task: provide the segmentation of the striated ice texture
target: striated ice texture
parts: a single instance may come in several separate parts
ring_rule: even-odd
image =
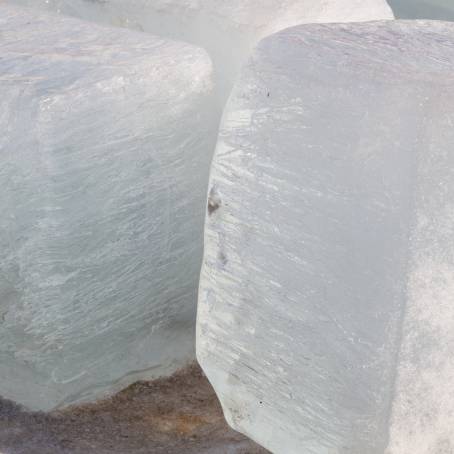
[[[230,424],[277,454],[437,454],[454,452],[454,245],[454,127],[454,24],[438,22],[388,22],[360,24],[308,25],[289,29],[262,40],[244,69],[226,108],[212,169],[205,236],[205,252],[199,295],[197,354],[202,365],[219,396]]]
[[[387,0],[397,18],[408,19],[433,19],[449,21],[454,21],[454,0]]]
[[[249,54],[251,48],[261,37],[284,28],[302,23],[325,22],[347,22],[394,18],[386,0],[10,0],[14,3],[47,9],[89,20],[153,33],[162,36],[186,41],[205,48],[213,60],[216,69],[220,101],[223,102],[228,95],[232,83],[243,61]]]
[[[101,396],[139,378],[151,378],[172,371],[194,357],[193,337],[198,276],[202,253],[202,235],[208,168],[214,147],[216,127],[229,88],[250,47],[263,35],[300,22],[358,21],[393,18],[385,0],[280,0],[185,1],[171,0],[13,0],[9,3],[26,5],[105,24],[160,34],[160,38],[123,30],[110,29],[15,8],[2,3],[0,11],[0,94],[2,101],[0,108],[0,180],[4,192],[0,205],[0,395],[38,409],[48,409]],[[209,58],[201,48],[166,40],[173,37],[206,47],[217,65],[213,76]]]
[[[98,396],[140,378],[151,378],[169,372],[194,358],[194,331],[198,275],[202,256],[202,232],[208,170],[216,133],[211,114],[213,98],[210,60],[203,49],[125,30],[111,29],[4,5],[0,5],[0,188],[0,395],[35,409],[47,409]]]

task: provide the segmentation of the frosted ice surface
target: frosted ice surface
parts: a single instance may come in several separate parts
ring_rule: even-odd
[[[392,12],[385,0],[101,0],[10,0],[20,4],[44,8],[85,19],[150,32],[162,36],[180,39],[198,45],[208,50],[215,64],[219,86],[221,101],[225,99],[240,66],[249,53],[250,47],[256,43],[259,38],[274,31],[302,23],[360,21],[379,19],[393,19]]]
[[[407,22],[389,21],[363,24],[311,25],[292,28],[262,40],[245,67],[226,108],[212,168],[205,236],[205,254],[200,283],[197,346],[198,358],[218,393],[229,423],[277,454],[373,454],[387,452],[394,454],[436,454],[452,452],[454,445],[454,347],[452,294],[454,286],[454,178],[454,127],[454,24],[438,22]]]
[[[194,358],[194,333],[198,276],[202,257],[202,235],[208,170],[216,135],[216,126],[211,119],[213,96],[210,60],[203,49],[138,33],[48,15],[2,4],[0,8],[0,131],[0,188],[0,395],[34,408],[46,410],[60,405],[96,397],[138,378],[150,378],[169,372]]]
[[[408,19],[433,19],[449,21],[454,21],[454,2],[451,0],[387,0],[397,18]]]

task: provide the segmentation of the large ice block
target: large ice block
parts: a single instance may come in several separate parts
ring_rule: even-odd
[[[197,356],[220,398],[229,423],[277,454],[383,454],[391,437],[388,453],[397,454],[451,452],[454,442],[454,350],[452,290],[454,283],[454,206],[454,128],[454,24],[438,22],[406,22],[392,21],[361,24],[296,26],[267,38],[259,44],[245,67],[226,108],[212,167],[205,232],[205,252],[199,292]]]
[[[194,340],[197,286],[202,254],[204,215],[209,166],[217,130],[212,118],[213,91],[210,60],[203,49],[138,33],[48,15],[2,4],[0,8],[0,188],[0,395],[35,409],[46,409],[96,397],[140,378],[151,378],[167,373],[195,358]]]
[[[186,41],[207,49],[215,63],[221,103],[228,95],[232,82],[236,76],[241,65],[258,39],[272,32],[301,23],[362,21],[394,18],[386,0],[214,0],[45,0],[9,0],[19,4],[39,7],[93,21],[150,32],[158,35]]]

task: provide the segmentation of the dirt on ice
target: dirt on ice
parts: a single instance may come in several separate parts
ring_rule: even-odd
[[[267,454],[265,450],[228,427],[223,417],[221,407],[213,390],[200,368],[195,364],[169,378],[148,382],[138,382],[113,397],[96,403],[79,406],[47,414],[26,412],[11,402],[0,400],[0,454]]]

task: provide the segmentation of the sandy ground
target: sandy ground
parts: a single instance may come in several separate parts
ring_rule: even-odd
[[[209,383],[198,366],[194,365],[168,378],[150,382],[138,382],[111,398],[97,403],[75,407],[49,414],[25,412],[10,402],[0,400],[0,454],[140,454],[150,453],[163,454],[266,454],[267,452],[243,436],[230,429],[224,421],[220,405]]]

